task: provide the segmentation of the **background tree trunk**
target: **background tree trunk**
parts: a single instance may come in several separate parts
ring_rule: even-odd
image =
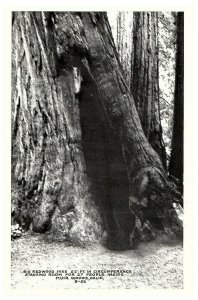
[[[183,191],[183,130],[184,126],[183,122],[184,118],[184,12],[178,12],[177,19],[177,41],[176,64],[175,90],[174,105],[174,122],[173,127],[172,146],[171,157],[169,167],[169,173],[174,177],[179,180],[179,186],[182,193]]]
[[[159,96],[159,68],[158,63],[159,59],[158,55],[159,51],[158,46],[158,12],[134,12],[133,33],[132,65],[132,69],[131,90],[133,94],[136,107],[145,135],[155,151],[157,152],[161,159],[164,167],[166,168],[166,153],[162,135],[162,128],[160,119]]]
[[[126,82],[128,86],[130,86],[131,78],[131,60],[132,40],[132,30],[133,22],[132,13],[130,12],[118,12],[117,19],[117,33],[116,46],[121,64],[123,68],[126,79]]]
[[[24,217],[33,226],[33,230],[43,232],[51,227],[58,228],[60,217],[65,231],[71,236],[88,241],[95,240],[102,235],[103,220],[111,242],[124,247],[134,246],[134,240],[138,233],[140,238],[151,238],[158,229],[182,235],[182,226],[173,207],[173,202],[177,200],[178,195],[167,179],[159,157],[149,144],[143,132],[132,96],[126,83],[118,58],[107,17],[105,13],[82,13],[70,12],[50,13],[17,13],[14,20],[13,49],[13,156],[13,185],[18,188],[22,196],[17,204],[20,218]],[[76,72],[78,84],[82,79],[82,87],[75,90],[75,76]],[[27,216],[23,216],[26,208]],[[137,228],[136,235],[133,227]]]

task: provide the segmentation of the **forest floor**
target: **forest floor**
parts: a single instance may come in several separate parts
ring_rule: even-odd
[[[134,250],[120,251],[111,251],[102,246],[97,245],[88,249],[80,248],[60,240],[53,241],[43,235],[36,235],[32,236],[28,234],[12,242],[11,269],[11,286],[15,289],[43,289],[66,289],[73,288],[88,289],[92,288],[103,289],[126,288],[126,289],[145,288],[161,289],[162,288],[183,289],[183,247],[181,243],[177,242],[169,242],[165,240],[159,239],[149,243],[139,245],[138,249]],[[34,275],[25,276],[27,270],[33,271],[39,270],[44,271],[45,276],[32,276]],[[67,270],[67,273],[55,274],[58,270]],[[100,274],[93,274],[93,270],[102,270]],[[71,270],[80,272],[82,270],[81,274],[74,273],[74,275],[70,274]],[[111,270],[124,270],[125,272],[115,272]],[[85,278],[71,278],[79,276]],[[53,274],[48,270],[54,270]]]

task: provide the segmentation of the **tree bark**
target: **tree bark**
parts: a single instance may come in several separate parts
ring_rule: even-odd
[[[105,227],[112,244],[116,246],[134,247],[136,237],[147,238],[153,236],[158,229],[182,235],[182,226],[173,207],[173,202],[177,200],[178,195],[166,177],[159,157],[149,144],[143,132],[131,93],[126,85],[111,33],[106,13],[58,12],[54,13],[24,12],[16,13],[13,28],[13,149],[13,185],[17,195],[22,195],[12,202],[17,202],[18,217],[25,220],[27,227],[32,224],[33,230],[43,232],[49,229],[63,228],[67,235],[87,242],[99,240]],[[82,88],[75,91],[74,68],[80,71],[78,81],[82,79]]]
[[[162,136],[162,129],[160,117],[159,98],[159,69],[158,62],[159,60],[158,55],[159,51],[158,46],[158,12],[134,12],[133,34],[132,67],[131,74],[132,72],[131,86],[131,90],[133,94],[136,107],[145,135],[155,151],[158,153],[162,161],[164,168],[166,168],[166,154],[165,147]]]
[[[16,12],[14,16],[13,32],[12,36],[13,40],[12,71],[13,75],[12,84],[13,95],[12,100],[12,175],[13,197],[15,219],[27,229],[31,228],[37,232],[44,232],[50,229],[56,234],[64,230],[68,238],[77,239],[83,242],[90,242],[95,241],[102,235],[102,221],[98,207],[93,201],[93,197],[90,187],[90,183],[86,174],[86,167],[82,147],[82,140],[80,122],[79,102],[75,95],[75,79],[73,66],[59,65],[55,40],[54,14],[37,12]]]
[[[118,52],[119,58],[123,68],[126,80],[127,85],[130,86],[131,78],[131,60],[132,40],[132,27],[133,23],[132,18],[132,13],[130,12],[118,12],[117,19],[117,30],[116,47]]]
[[[182,193],[183,193],[183,137],[184,123],[183,125],[184,119],[184,12],[178,12],[177,19],[177,41],[176,64],[175,85],[174,108],[174,118],[173,129],[171,157],[170,159],[169,170],[170,175],[174,177],[179,180],[178,184]]]

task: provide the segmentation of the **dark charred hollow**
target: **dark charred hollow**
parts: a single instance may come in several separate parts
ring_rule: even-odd
[[[127,174],[126,166],[123,159],[121,148],[118,142],[118,138],[115,132],[113,132],[103,110],[102,104],[95,100],[99,97],[99,95],[93,81],[83,79],[80,93],[76,96],[79,98],[80,114],[80,119],[82,131],[82,141],[87,173],[89,179],[92,184],[92,194],[96,203],[101,209],[102,215],[107,236],[106,246],[112,249],[125,249],[130,247],[130,234],[134,226],[134,216],[129,210],[129,184]]]

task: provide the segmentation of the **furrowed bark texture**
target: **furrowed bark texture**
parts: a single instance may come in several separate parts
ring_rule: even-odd
[[[165,146],[162,137],[162,130],[160,118],[159,99],[159,88],[158,47],[158,12],[134,12],[133,35],[132,65],[131,90],[133,94],[136,107],[145,135],[155,151],[158,153],[162,161],[164,167],[166,168],[166,157]]]
[[[13,166],[12,170],[13,200],[17,208],[15,213],[17,220],[28,229],[31,224],[33,230],[37,232],[44,232],[52,227],[55,232],[65,231],[68,236],[84,242],[95,241],[101,234],[102,222],[98,207],[93,203],[90,189],[90,185],[85,172],[86,168],[82,148],[79,108],[78,100],[75,96],[74,85],[74,75],[72,67],[63,64],[59,65],[54,37],[55,34],[53,20],[54,15],[47,13],[22,12],[15,14],[13,29],[13,82],[12,117],[13,135],[12,144]]]
[[[177,41],[176,64],[176,70],[175,87],[174,110],[174,120],[173,129],[172,146],[171,157],[169,167],[169,173],[174,177],[179,180],[179,185],[182,192],[183,192],[183,135],[184,123],[183,125],[184,119],[184,12],[178,12],[177,19]]]
[[[126,79],[126,82],[128,86],[130,86],[131,80],[131,61],[132,41],[132,28],[133,24],[132,17],[132,13],[130,12],[118,12],[117,19],[117,28],[116,47],[119,55],[119,59],[122,65]]]
[[[124,76],[116,52],[106,13],[63,12],[57,13],[17,13],[14,23],[14,33],[13,73],[22,72],[13,77],[13,111],[13,184],[22,196],[17,206],[20,217],[24,212],[24,207],[27,207],[27,214],[34,230],[43,231],[50,226],[56,228],[63,225],[64,230],[71,236],[84,240],[95,240],[102,235],[103,220],[111,242],[126,246],[134,246],[135,241],[134,227],[139,236],[148,238],[154,235],[155,227],[181,235],[182,227],[173,208],[173,202],[177,195],[165,175],[160,158],[147,141],[142,129],[132,96],[125,82]],[[81,89],[75,94],[74,77],[74,68],[79,70],[82,81]]]

